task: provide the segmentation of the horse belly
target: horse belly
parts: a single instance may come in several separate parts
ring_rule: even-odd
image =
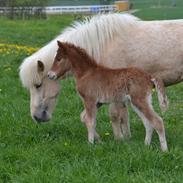
[[[123,92],[123,89],[116,91],[115,92],[115,88],[114,90],[110,90],[103,92],[102,91],[98,97],[98,100],[96,100],[100,103],[112,103],[125,102],[126,100],[126,94],[124,90]]]

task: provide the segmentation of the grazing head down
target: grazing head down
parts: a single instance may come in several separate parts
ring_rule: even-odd
[[[75,22],[70,26],[66,28],[63,32],[50,42],[33,54],[26,58],[25,58],[20,67],[20,71],[19,73],[21,81],[24,87],[26,87],[30,93],[30,109],[32,118],[37,121],[46,121],[51,119],[51,115],[55,106],[56,102],[56,97],[52,98],[57,95],[59,91],[59,87],[60,83],[56,80],[51,81],[47,78],[48,70],[50,70],[57,48],[56,40],[59,40],[73,43],[81,47],[86,49],[88,53],[94,57],[99,63],[102,57],[103,59],[104,49],[106,51],[107,47],[115,40],[115,37],[118,37],[122,30],[126,30],[126,28],[138,21],[138,18],[131,15],[125,14],[121,14],[118,13],[114,14],[108,14],[95,16],[90,19],[87,19],[81,22]],[[38,71],[38,59],[43,63],[44,69],[42,72]],[[70,74],[70,71],[65,74]]]
[[[44,73],[47,73],[47,67],[49,67],[42,62],[42,61],[38,60],[34,62],[31,63],[30,60],[26,60],[21,66],[20,71],[20,76],[23,83],[26,88],[29,89],[31,98],[30,105],[30,109],[31,115],[34,120],[34,121],[41,122],[45,122],[50,120],[56,103],[56,99],[59,93],[60,87],[60,86],[58,81],[52,81],[48,79],[46,74]],[[30,77],[33,75],[35,77]]]

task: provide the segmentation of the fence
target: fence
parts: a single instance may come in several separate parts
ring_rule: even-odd
[[[47,7],[45,8],[46,14],[56,14],[73,13],[90,13],[94,14],[92,13],[108,12],[112,12],[116,10],[116,6],[114,5],[92,5],[90,6],[53,6]]]
[[[25,19],[29,19],[31,17],[42,18],[46,18],[46,12],[44,7],[0,7],[0,15],[6,16],[12,19],[17,18]]]
[[[103,12],[112,12],[116,10],[116,6],[114,5],[92,5],[88,6],[57,6],[39,7],[0,7],[0,15],[12,15],[10,14],[19,15],[24,15],[22,16],[41,14],[63,14],[76,13],[74,14],[81,13],[91,13],[93,14]]]

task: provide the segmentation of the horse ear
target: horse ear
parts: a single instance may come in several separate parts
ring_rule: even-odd
[[[63,44],[58,40],[57,39],[57,43],[59,47],[63,47]]]
[[[58,40],[57,39],[57,43],[59,47],[60,49],[61,47],[62,52],[66,53],[67,48],[66,45]]]
[[[38,72],[43,72],[44,70],[44,65],[42,61],[38,60],[37,63],[37,68]]]

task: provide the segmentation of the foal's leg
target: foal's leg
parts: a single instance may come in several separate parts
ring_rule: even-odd
[[[126,138],[131,137],[130,126],[128,118],[128,111],[127,106],[123,105],[125,104],[117,103],[111,103],[109,107],[109,113],[112,123],[113,131],[115,139],[122,139],[124,137]]]
[[[81,112],[80,116],[81,122],[86,123],[86,110],[85,109]],[[100,136],[99,135],[96,131],[96,130],[95,128],[94,136],[95,140],[99,142],[101,142]]]
[[[162,151],[166,151],[168,150],[167,145],[165,134],[165,131],[163,121],[159,115],[154,111],[152,105],[149,103],[148,98],[142,98],[140,99],[132,98],[131,103],[132,101],[132,106],[139,116],[144,122],[146,128],[146,140],[145,138],[146,143],[150,143],[153,130],[152,130],[151,126],[155,129],[158,134]],[[147,122],[148,120],[149,124]]]
[[[144,115],[138,108],[133,105],[132,106],[132,107],[134,110],[142,120],[143,123],[145,127],[146,133],[145,138],[145,142],[143,142],[147,145],[150,145],[151,143],[152,136],[153,132],[153,128],[151,124],[150,124],[148,120]]]
[[[99,136],[96,132],[95,130],[96,124],[96,114],[97,110],[96,103],[91,101],[86,101],[85,99],[84,103],[85,109],[85,113],[84,118],[85,124],[88,130],[88,141],[93,144],[94,142],[94,137],[99,138]]]
[[[116,140],[119,140],[123,138],[123,136],[121,128],[121,121],[120,117],[119,108],[118,109],[117,104],[113,104],[115,103],[111,104],[110,103],[109,110],[109,114],[111,119],[113,131],[114,137]]]
[[[151,143],[151,142],[153,131],[154,130],[152,125],[151,124],[148,120],[140,110],[134,106],[132,106],[135,111],[142,120],[145,127],[146,133],[145,139],[145,143],[146,145],[150,145]],[[151,109],[152,109],[152,98],[151,93],[147,98],[147,106],[148,104]]]

